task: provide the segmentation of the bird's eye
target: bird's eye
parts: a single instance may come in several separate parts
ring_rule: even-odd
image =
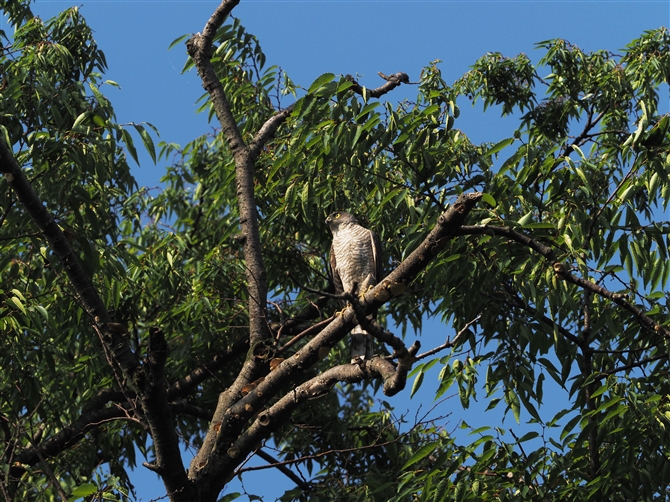
[[[335,216],[335,218],[340,218],[341,214],[339,213],[337,213],[333,216]]]

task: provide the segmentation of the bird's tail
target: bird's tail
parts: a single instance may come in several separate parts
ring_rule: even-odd
[[[359,325],[351,331],[351,362],[356,363],[362,360],[368,360],[372,358],[373,354],[373,346],[374,338],[370,335]]]

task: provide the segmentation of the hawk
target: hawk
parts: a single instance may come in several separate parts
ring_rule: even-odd
[[[350,293],[356,295],[364,292],[382,278],[383,270],[381,256],[381,243],[377,235],[372,231],[360,225],[355,216],[346,212],[334,212],[325,219],[333,235],[333,239],[330,254],[330,261],[335,287],[336,294]],[[371,358],[373,353],[373,338],[359,325],[354,328],[351,333],[351,358],[352,363]]]

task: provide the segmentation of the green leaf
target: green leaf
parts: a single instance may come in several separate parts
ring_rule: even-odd
[[[420,387],[423,381],[424,377],[424,372],[420,371],[414,380],[410,395],[410,398],[413,397]]]
[[[586,158],[584,154],[580,148],[575,144],[571,144],[572,149],[577,152],[580,156],[581,158],[585,160]]]
[[[123,140],[129,153],[138,166],[139,162],[136,149],[135,148],[134,143],[131,136],[125,128],[121,130]]]
[[[17,308],[24,314],[26,314],[26,310],[25,307],[21,301],[18,297],[10,297],[6,300],[15,306]]]
[[[168,47],[168,50],[170,50],[183,41],[193,36],[190,34],[186,34],[177,38],[170,43]]]
[[[91,112],[85,111],[87,112],[82,112],[75,120],[71,129],[74,131],[74,130],[78,130],[80,125],[86,120],[90,113]]]
[[[308,94],[312,94],[320,88],[326,84],[332,82],[335,77],[334,73],[324,73],[315,80],[311,85],[308,90]]]
[[[497,143],[487,151],[484,155],[488,157],[488,156],[492,156],[496,154],[502,150],[506,147],[514,143],[516,139],[512,138],[507,138]]]
[[[534,210],[532,210],[527,213],[520,219],[518,220],[518,224],[522,226],[525,226],[531,222],[534,214]]]
[[[220,497],[219,502],[230,502],[242,496],[239,492],[234,492],[224,495],[221,499]]]
[[[516,423],[520,423],[520,402],[517,393],[511,390],[505,391],[505,399],[509,408],[512,410]]]
[[[494,197],[491,195],[487,193],[483,193],[482,196],[482,200],[488,204],[492,207],[496,207],[497,203]]]
[[[593,398],[597,397],[601,395],[609,389],[609,385],[608,384],[604,384],[591,394],[591,398]]]
[[[14,295],[20,299],[20,300],[25,301],[25,298],[21,291],[15,288],[11,289],[11,291]]]
[[[402,470],[404,470],[423,459],[432,453],[439,446],[440,442],[431,442],[421,447],[418,451],[413,454],[407,462],[403,465]]]
[[[89,82],[89,87],[99,104],[103,105],[107,105],[107,101],[103,94],[99,91],[96,85],[95,85],[91,82]]]
[[[348,80],[343,80],[345,81],[340,81],[337,88],[337,92],[338,94],[343,92],[347,90],[353,86],[355,82]]]
[[[93,123],[100,127],[105,127],[105,122],[103,118],[96,114],[93,115]]]
[[[39,305],[35,307],[36,309],[44,319],[48,321],[49,317],[47,310],[42,306]]]
[[[530,431],[518,439],[517,443],[522,443],[538,437],[540,436],[538,432],[536,431]]]
[[[378,107],[382,103],[376,102],[372,103],[370,103],[365,105],[361,111],[355,118],[356,121],[359,121],[361,119],[371,111]]]
[[[156,153],[154,143],[150,135],[142,125],[138,124],[132,124],[140,135],[141,138],[147,151],[150,155],[155,165],[156,163]]]
[[[95,493],[99,490],[96,485],[89,483],[85,483],[73,489],[71,496],[68,500],[68,502],[72,502],[78,499],[86,497]]]

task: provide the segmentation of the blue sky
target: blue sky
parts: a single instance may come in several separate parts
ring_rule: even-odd
[[[536,62],[542,54],[534,49],[534,43],[551,38],[564,38],[585,50],[609,49],[616,52],[645,30],[670,25],[670,4],[666,1],[437,1],[317,1],[243,0],[233,13],[250,32],[258,36],[270,65],[279,65],[296,83],[306,87],[323,72],[359,75],[361,84],[374,88],[383,83],[376,73],[404,72],[417,82],[422,67],[437,59],[448,83],[458,78],[485,52],[500,52],[510,57],[522,51]],[[102,90],[112,101],[120,123],[149,121],[161,131],[161,140],[183,144],[212,129],[204,115],[196,115],[196,100],[204,93],[195,71],[181,75],[186,53],[183,45],[167,51],[169,44],[180,35],[200,31],[219,2],[215,1],[37,1],[32,9],[45,19],[72,5],[79,4],[110,64],[106,77],[121,84],[121,90],[106,86]],[[475,141],[497,141],[507,136],[514,123],[509,119],[500,119],[495,109],[482,116],[480,107],[472,108],[464,101],[456,125]],[[244,484],[249,493],[279,496],[290,485],[280,476],[263,470]],[[410,401],[408,388],[403,395],[390,400],[399,413],[423,403],[425,409],[432,406],[437,368],[417,396]],[[479,424],[500,425],[500,412],[484,416],[482,405],[462,413],[455,397],[443,406],[452,411],[451,424],[455,426],[460,418]],[[148,501],[166,494],[154,474],[140,468],[135,478],[140,500]],[[157,186],[166,164],[153,165],[147,155],[142,155],[142,166],[134,171],[140,185]],[[424,347],[439,345],[453,330],[437,322],[427,322],[421,340]],[[386,98],[393,100],[414,97],[416,88],[404,85]],[[509,416],[504,425],[521,430]]]

